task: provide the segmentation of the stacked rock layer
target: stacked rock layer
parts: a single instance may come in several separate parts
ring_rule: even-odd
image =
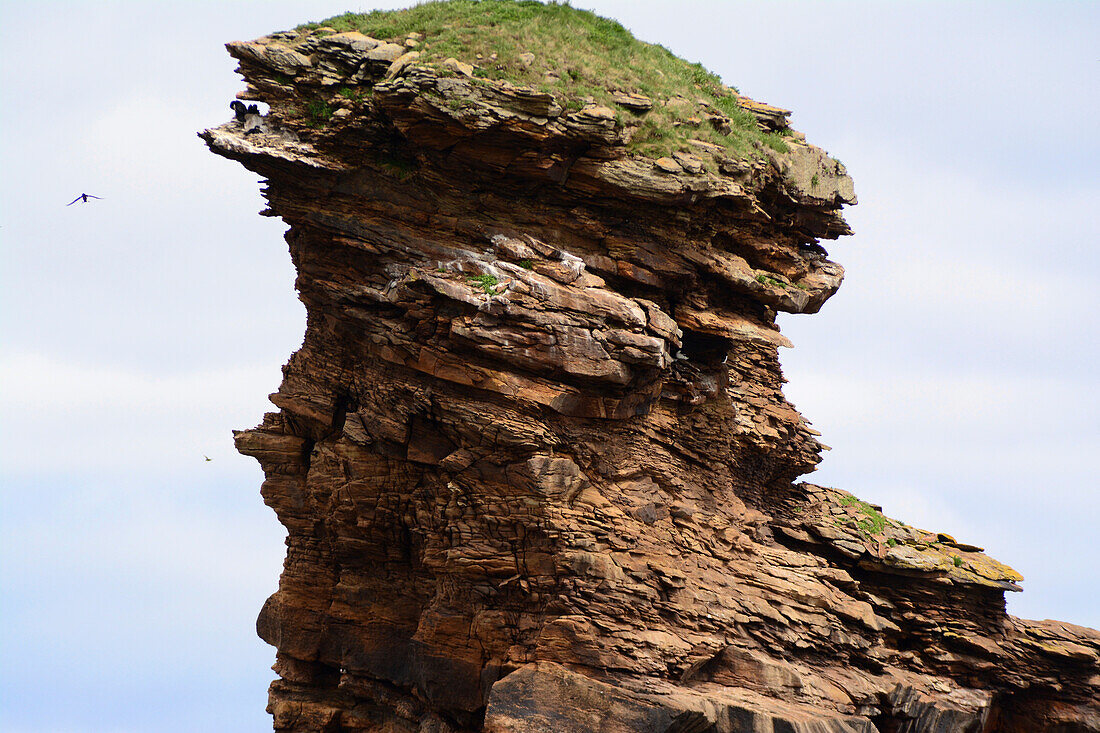
[[[270,105],[261,125],[231,122],[201,133],[212,150],[266,177],[267,214],[283,218],[307,319],[306,335],[261,426],[236,434],[238,450],[259,460],[266,475],[261,494],[289,532],[281,585],[259,614],[258,633],[278,650],[269,708],[277,731],[715,731],[1100,731],[1100,633],[1068,624],[1017,620],[1005,613],[1004,596],[1021,578],[973,546],[906,526],[844,492],[794,481],[814,468],[823,445],[782,393],[776,312],[814,313],[839,286],[844,272],[817,242],[849,233],[839,208],[856,200],[843,166],[794,134],[788,150],[737,157],[708,142],[658,161],[629,153],[630,125],[595,103],[569,112],[548,93],[471,76],[467,64],[421,65],[402,46],[353,33],[285,33],[228,46],[248,84],[241,97]],[[741,98],[765,129],[785,127],[784,111]]]

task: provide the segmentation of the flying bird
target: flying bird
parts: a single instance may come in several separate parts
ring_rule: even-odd
[[[102,200],[101,197],[96,196],[84,193],[83,193],[65,206],[70,206],[78,202],[88,203],[89,199],[93,199]]]
[[[213,460],[209,457],[204,455],[205,461],[208,462],[212,461]]]

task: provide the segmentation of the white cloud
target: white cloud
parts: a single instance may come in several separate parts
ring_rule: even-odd
[[[784,388],[787,395],[798,404],[814,404],[813,410],[803,409],[803,413],[820,412],[838,424],[847,426],[870,425],[898,416],[921,423],[921,429],[944,425],[957,430],[983,429],[999,435],[1028,434],[1037,428],[1050,429],[1062,426],[1069,435],[1057,437],[1073,440],[1077,431],[1088,426],[1098,399],[1091,391],[1091,382],[1077,383],[1045,375],[1027,376],[994,374],[983,376],[942,371],[932,373],[900,367],[885,359],[881,362],[858,366],[847,372],[804,370]]]
[[[252,461],[238,455],[232,447],[231,430],[247,428],[259,423],[264,412],[274,408],[264,398],[277,388],[282,377],[277,366],[253,367],[239,366],[167,374],[113,365],[77,365],[39,353],[7,352],[0,355],[0,410],[5,416],[4,440],[0,446],[0,460],[8,474],[32,475],[109,469],[131,473],[169,474],[204,462],[203,454],[220,461],[251,465]]]

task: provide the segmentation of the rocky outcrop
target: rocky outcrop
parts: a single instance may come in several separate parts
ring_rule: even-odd
[[[281,585],[259,614],[258,632],[278,650],[269,708],[278,731],[892,731],[1100,731],[1100,633],[1068,624],[1017,620],[1005,614],[1004,597],[1022,578],[969,544],[906,526],[845,492],[795,481],[814,467],[824,446],[781,392],[776,312],[816,313],[844,276],[819,243],[849,232],[839,208],[856,200],[844,166],[792,134],[785,154],[762,147],[745,157],[698,139],[677,154],[653,160],[630,152],[631,127],[605,106],[570,109],[551,93],[477,77],[468,63],[420,64],[412,44],[323,31],[281,34],[229,46],[248,85],[240,97],[270,106],[258,131],[233,121],[201,133],[212,150],[265,177],[266,215],[282,217],[308,318],[306,334],[261,425],[236,435],[239,451],[258,459],[266,475],[261,494],[289,532]],[[786,111],[741,98],[765,129],[785,129]],[[661,101],[616,91],[618,104],[641,113]]]

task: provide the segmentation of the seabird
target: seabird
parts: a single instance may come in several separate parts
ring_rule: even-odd
[[[250,134],[254,132],[262,131],[262,117],[257,104],[251,104],[246,107],[240,100],[233,100],[230,105],[234,112],[235,116],[235,120],[243,125],[245,134]]]
[[[89,199],[94,199],[101,200],[101,197],[96,196],[84,193],[83,193],[65,206],[70,206],[78,202],[82,202],[87,203]]]
[[[245,135],[262,131],[262,116],[257,105],[253,104],[248,106],[245,117],[243,122]]]

